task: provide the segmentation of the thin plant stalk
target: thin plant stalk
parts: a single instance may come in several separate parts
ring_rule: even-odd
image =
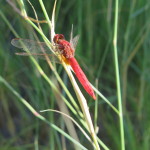
[[[92,137],[93,141],[95,145],[96,150],[100,150],[99,143],[98,145],[97,137],[95,133],[94,128],[90,114],[88,107],[87,102],[85,98],[79,88],[74,78],[74,76],[73,76],[71,71],[70,68],[68,68],[63,62],[63,65],[69,77],[74,89],[76,94],[82,110],[87,124],[89,129],[89,131]]]
[[[91,139],[88,135],[82,128],[75,120],[76,119],[74,119],[67,114],[61,111],[59,111],[51,109],[46,109],[48,110],[42,110],[39,112],[45,112],[50,111],[58,113],[64,116],[65,117],[66,117],[72,121],[80,130],[85,136],[87,139],[88,140],[90,140],[88,141],[92,143]]]
[[[120,81],[119,68],[118,60],[117,47],[117,37],[118,21],[118,12],[119,0],[116,0],[115,7],[115,15],[114,30],[114,36],[113,40],[114,52],[115,68],[116,76],[117,92],[118,101],[119,117],[120,130],[121,142],[121,150],[125,150],[125,146],[124,131],[123,116],[122,104],[121,91]]]
[[[115,108],[105,96],[99,91],[91,84],[92,87],[97,94],[98,95],[112,108],[119,116],[119,111]]]

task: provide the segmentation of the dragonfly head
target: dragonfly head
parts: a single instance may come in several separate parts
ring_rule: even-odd
[[[53,39],[54,43],[58,43],[60,39],[61,40],[65,39],[65,38],[63,34],[55,34],[54,38]]]

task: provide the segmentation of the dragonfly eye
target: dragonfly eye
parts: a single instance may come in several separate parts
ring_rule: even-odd
[[[65,39],[64,35],[62,34],[56,34],[53,39],[54,43],[59,43],[57,42],[61,39]]]
[[[64,35],[63,34],[59,34],[59,39],[65,39]]]

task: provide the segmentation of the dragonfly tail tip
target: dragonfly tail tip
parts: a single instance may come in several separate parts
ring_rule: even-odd
[[[96,97],[94,93],[92,96],[92,97],[95,101],[96,99]]]

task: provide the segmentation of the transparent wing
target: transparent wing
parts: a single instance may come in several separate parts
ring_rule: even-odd
[[[16,55],[23,56],[33,56],[34,58],[46,60],[46,57],[44,56],[48,56],[50,60],[51,61],[57,63],[61,63],[59,59],[54,55],[52,54],[38,53],[29,53],[31,54],[23,52],[21,53],[15,53]]]
[[[52,53],[48,46],[47,47],[46,43],[42,42],[37,42],[32,40],[26,39],[16,38],[12,40],[11,43],[12,45],[25,51],[27,51],[27,50],[31,52],[37,53],[41,52],[40,53],[44,52],[42,53],[48,53],[48,54]]]
[[[22,56],[28,56],[32,55],[33,57],[42,59],[46,59],[45,55],[46,56],[48,56],[49,57],[51,61],[58,63],[60,63],[59,59],[54,55],[46,44],[47,43],[41,42],[37,42],[32,40],[26,39],[16,38],[12,40],[11,43],[14,46],[21,49],[22,50],[26,51],[26,52],[16,53],[14,54]],[[26,53],[28,51],[26,50],[30,51],[30,53]]]
[[[78,35],[73,38],[73,24],[72,27],[70,35],[70,42],[72,49],[74,49],[75,50],[79,39],[79,35]]]
[[[72,41],[73,37],[73,25],[72,23],[72,27],[70,35],[70,43]]]
[[[75,36],[72,40],[70,40],[71,47],[75,50],[77,46],[79,38],[79,35]]]

